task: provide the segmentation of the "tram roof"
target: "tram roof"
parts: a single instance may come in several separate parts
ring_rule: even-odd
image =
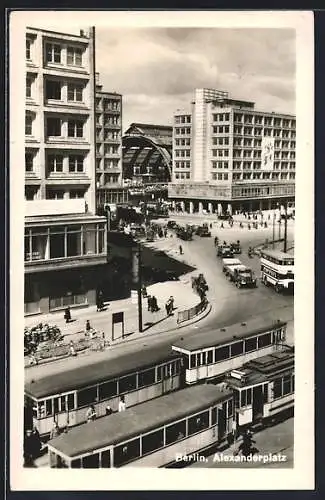
[[[294,255],[289,253],[285,253],[281,251],[275,250],[262,250],[261,253],[262,258],[263,256],[263,255],[271,257],[278,259],[284,260],[286,259],[290,259],[290,260],[294,259]]]
[[[250,337],[260,333],[266,332],[269,330],[286,325],[285,321],[271,319],[264,316],[260,316],[243,322],[202,333],[198,332],[194,334],[185,337],[181,340],[177,340],[171,347],[175,350],[194,351],[205,348],[222,346],[229,343]]]
[[[74,457],[98,449],[125,441],[185,417],[204,410],[227,399],[233,395],[229,390],[222,391],[214,385],[199,385],[181,390],[140,404],[132,407],[123,412],[113,414],[72,429],[49,442],[49,446],[70,457]]]
[[[177,354],[171,350],[171,347],[165,345],[156,346],[149,348],[143,348],[112,358],[102,359],[96,363],[82,365],[72,369],[61,370],[60,372],[37,379],[30,380],[25,385],[25,393],[38,399],[49,396],[66,392],[95,384],[99,382],[129,373],[138,369],[143,369],[164,361],[177,357]]]

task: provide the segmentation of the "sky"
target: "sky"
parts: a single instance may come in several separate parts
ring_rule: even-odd
[[[295,68],[296,64],[295,33],[294,29],[168,28],[110,28],[96,27],[96,71],[100,73],[100,81],[105,91],[114,91],[123,95],[123,132],[134,122],[171,125],[174,110],[188,108],[193,96],[195,88],[212,88],[228,91],[231,97],[256,102],[256,109],[295,114]]]

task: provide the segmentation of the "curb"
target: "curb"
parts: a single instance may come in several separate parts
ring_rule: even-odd
[[[163,330],[156,332],[151,332],[141,337],[126,339],[114,343],[109,347],[113,347],[122,345],[140,339],[138,338],[144,339],[152,335],[156,335],[165,334],[176,330],[177,331],[181,329],[192,325],[200,321],[209,315],[212,309],[211,303],[208,303],[207,307],[200,314],[176,327],[165,330]],[[61,360],[71,358],[71,355],[64,355],[64,356],[53,358],[48,359],[43,361],[37,365],[30,365],[28,364],[24,366],[24,370],[25,369],[31,368],[35,366],[40,366],[51,363]],[[77,355],[80,356],[88,354],[90,350],[86,350]],[[105,352],[103,351],[97,351],[100,352]]]

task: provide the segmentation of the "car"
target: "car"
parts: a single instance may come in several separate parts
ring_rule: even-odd
[[[177,225],[176,221],[174,220],[169,220],[167,223],[167,228],[172,229],[174,229]]]

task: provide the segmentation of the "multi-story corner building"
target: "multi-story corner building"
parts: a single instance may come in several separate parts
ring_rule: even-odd
[[[124,203],[128,201],[128,190],[123,185],[122,158],[122,95],[115,93],[103,91],[101,86],[98,82],[98,75],[97,73],[96,96],[96,170],[97,206],[101,207],[106,204],[113,204]]]
[[[54,311],[68,306],[86,306],[96,302],[96,295],[107,259],[106,250],[106,218],[96,216],[95,137],[95,82],[94,29],[82,31],[77,36],[28,27],[26,34],[26,89],[25,112],[25,197],[26,201],[25,222],[25,314]]]
[[[296,116],[255,110],[255,103],[230,98],[227,92],[207,89],[196,89],[194,101],[190,111],[177,111],[174,116],[173,135],[173,181],[169,185],[168,194],[170,199],[181,205],[182,209],[192,212],[206,210],[210,212],[231,212],[235,210],[244,210],[270,209],[287,202],[294,202],[295,182]]]

